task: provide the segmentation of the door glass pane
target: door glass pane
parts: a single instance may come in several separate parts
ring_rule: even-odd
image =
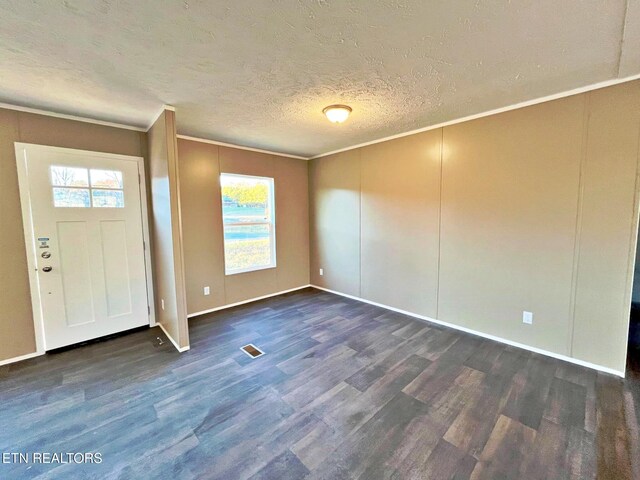
[[[90,201],[89,189],[71,188],[60,188],[54,187],[53,189],[54,207],[80,207],[87,208],[91,206]]]
[[[51,166],[51,179],[52,185],[57,186],[88,187],[88,173],[87,169],[61,166]]]
[[[269,182],[265,179],[225,175],[221,175],[221,184],[223,207],[223,218],[225,223],[252,222],[268,220],[270,215],[268,207],[269,201]]]
[[[224,227],[225,267],[227,272],[238,270],[271,266],[272,259],[271,250],[270,231],[271,225],[267,224],[260,225],[236,225]]]
[[[96,207],[119,208],[124,208],[124,196],[122,190],[101,190],[93,189],[92,192],[93,206]]]
[[[107,170],[91,169],[90,173],[91,179],[91,186],[94,187],[105,188],[122,189],[123,187],[122,172],[118,171],[111,170]]]

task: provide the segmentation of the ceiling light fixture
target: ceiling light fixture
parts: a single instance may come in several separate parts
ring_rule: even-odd
[[[344,105],[331,105],[324,108],[323,112],[330,122],[334,123],[343,123],[349,116],[352,111],[351,107]]]

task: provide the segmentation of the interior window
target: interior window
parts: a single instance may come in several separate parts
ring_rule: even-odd
[[[93,207],[124,208],[124,196],[122,190],[106,190],[92,189],[92,201]]]
[[[54,207],[80,207],[87,208],[91,206],[89,191],[89,189],[75,188],[66,188],[54,187],[53,189]]]
[[[91,177],[91,186],[95,188],[123,189],[122,172],[119,171],[91,169],[90,175]]]
[[[51,183],[53,187],[54,207],[79,208],[87,208],[91,206],[89,185],[88,170],[84,168],[69,167],[63,166],[51,166]]]
[[[227,275],[274,267],[276,266],[274,184],[273,178],[248,176],[231,174],[220,174],[221,186],[225,260],[225,271]]]
[[[87,169],[81,168],[58,166],[51,166],[51,181],[53,186],[72,187],[87,187],[89,186]]]
[[[92,207],[103,208],[124,208],[124,189],[122,172],[113,170],[89,169],[84,168],[61,166],[51,166],[51,182],[53,190],[54,207],[71,208],[88,208]]]
[[[93,207],[104,208],[124,208],[124,189],[122,172],[113,170],[91,169],[90,174],[92,193],[92,203]]]

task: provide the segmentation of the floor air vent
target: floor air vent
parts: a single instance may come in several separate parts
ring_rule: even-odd
[[[241,347],[241,350],[252,358],[256,358],[261,356],[265,353],[252,344],[248,344],[248,345]]]

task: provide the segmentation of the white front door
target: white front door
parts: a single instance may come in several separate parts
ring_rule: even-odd
[[[40,313],[43,328],[45,349],[49,350],[149,324],[139,172],[137,158],[39,146],[22,145],[17,151],[19,165],[23,161],[28,189],[28,210],[33,244],[26,246],[35,252],[36,292]],[[23,203],[26,195],[22,192]]]

